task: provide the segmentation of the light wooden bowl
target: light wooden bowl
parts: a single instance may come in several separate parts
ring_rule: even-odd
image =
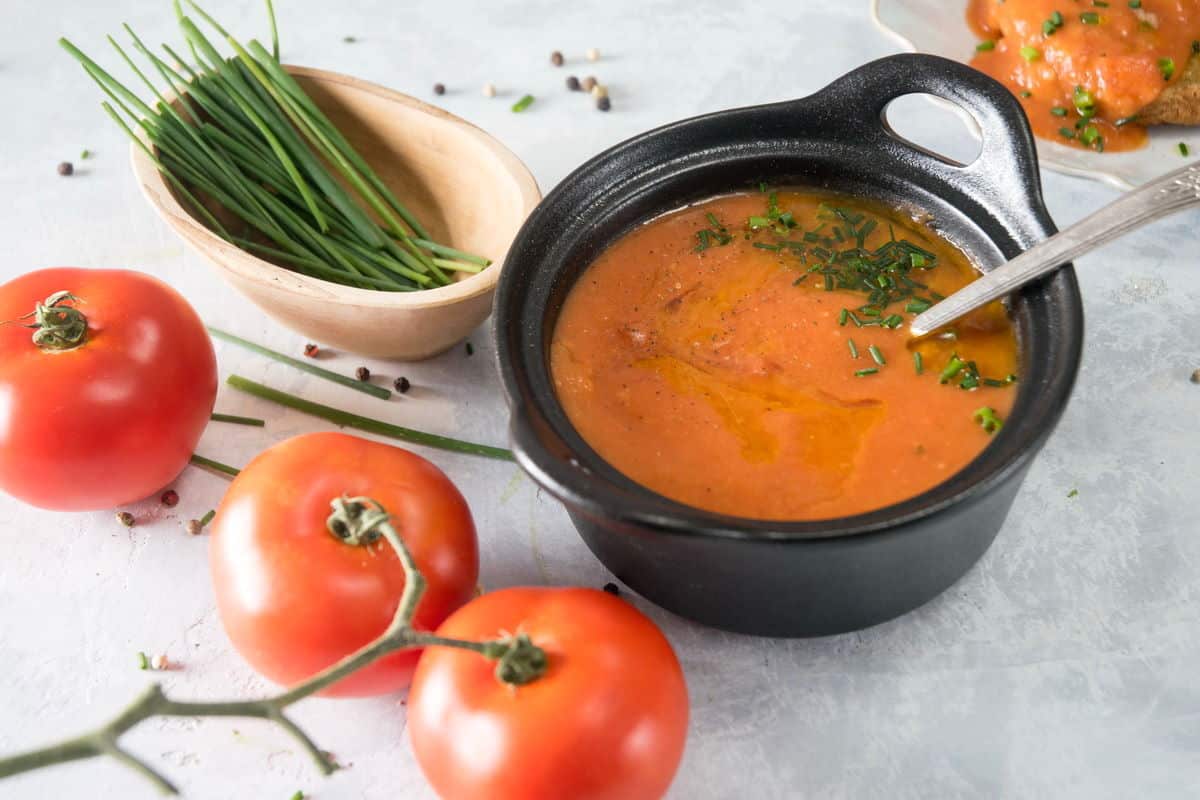
[[[477,274],[467,275],[448,286],[413,292],[386,292],[348,287],[300,274],[250,254],[226,242],[187,212],[153,163],[136,145],[132,147],[133,169],[146,197],[169,226],[218,268],[223,277],[271,317],[313,341],[367,356],[412,360],[430,357],[461,341],[489,315],[496,285],[506,252],[519,227],[540,199],[538,186],[526,167],[511,151],[480,129],[451,114],[406,95],[351,77],[310,68],[287,66],[290,72],[397,196],[429,230],[434,240],[493,259],[493,264]]]

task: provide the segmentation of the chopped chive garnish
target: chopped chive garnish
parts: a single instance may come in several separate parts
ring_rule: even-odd
[[[984,378],[982,381],[984,385],[991,387],[1000,388],[1006,387],[1010,384],[1006,381],[989,378]]]
[[[1076,138],[1075,132],[1069,128],[1063,127],[1059,129],[1059,134],[1065,138],[1072,139]]]
[[[1095,115],[1095,111],[1096,99],[1093,93],[1082,86],[1077,85],[1073,91],[1072,102],[1078,114],[1083,118],[1088,119]]]
[[[995,46],[995,41],[991,40],[982,40],[976,46],[976,52],[982,52],[994,50]]]
[[[1056,106],[1050,109],[1050,114],[1057,116],[1062,117],[1066,116],[1068,112],[1066,108],[1060,106]]]
[[[834,287],[834,283],[833,276],[827,273],[824,277],[824,290],[828,292],[829,291],[833,291]]]
[[[959,384],[960,389],[969,390],[979,387],[980,380],[977,374],[973,371],[967,371]]]
[[[839,314],[839,326],[845,326],[849,316],[849,311],[843,307]]]
[[[860,328],[863,327],[863,324],[853,312],[849,312],[848,316],[851,321],[855,326]]]
[[[1073,499],[1079,495],[1078,489],[1072,488],[1067,494],[1067,499]]]
[[[1020,48],[1019,53],[1024,60],[1031,63],[1037,60],[1041,57],[1041,52],[1038,48],[1030,46],[1024,46]]]
[[[1133,9],[1140,9],[1142,6],[1142,0],[1129,0],[1128,6]]]
[[[905,307],[905,312],[917,314],[922,313],[930,308],[932,304],[920,298],[915,298],[907,303]]]
[[[1193,40],[1191,45],[1191,49],[1193,54],[1200,54],[1200,40]]]
[[[1169,81],[1173,76],[1175,72],[1175,63],[1173,59],[1168,57],[1158,59],[1157,63],[1164,80]]]
[[[913,358],[915,373],[919,375],[923,374],[923,359],[922,354],[918,351],[913,351]]]
[[[723,229],[724,227],[720,222],[716,216],[711,212],[706,212],[706,218],[712,227],[718,229]]]
[[[148,670],[150,665],[149,660],[145,653],[140,650],[137,654],[137,665],[139,670]]]
[[[1062,26],[1064,23],[1064,19],[1061,13],[1057,10],[1051,13],[1049,20],[1057,26]]]
[[[852,358],[857,359],[859,358],[859,352],[857,347],[852,338],[847,340],[849,350]]]
[[[871,375],[877,374],[880,370],[877,368],[867,368],[865,369],[861,369],[854,372],[854,377],[865,377]]]
[[[1119,128],[1131,123],[1135,122],[1137,119],[1137,115],[1135,114],[1126,117],[1120,118],[1114,121],[1114,126]]]
[[[1000,430],[1003,426],[1003,422],[994,409],[987,407],[982,407],[973,412],[973,417],[983,428],[988,434],[992,434]]]
[[[939,377],[940,383],[947,384],[963,370],[966,366],[966,362],[962,361],[957,355],[953,355],[946,367],[941,373]]]
[[[778,245],[774,245],[766,243],[758,242],[754,242],[753,247],[760,249],[776,252],[780,251],[782,248]]]
[[[532,105],[535,99],[533,95],[527,94],[522,97],[511,107],[511,112],[518,113],[522,112]]]
[[[1101,20],[1098,13],[1088,11],[1090,12],[1084,12],[1080,14],[1080,20],[1083,24],[1094,25],[1099,24]]]
[[[770,227],[771,223],[770,219],[762,216],[750,216],[748,219],[748,223],[751,229],[756,229]]]
[[[1188,145],[1184,142],[1179,142],[1178,147],[1181,156],[1185,157],[1189,156],[1190,151]]]
[[[803,274],[796,278],[793,282],[792,286],[797,286],[801,283],[807,279],[808,275],[807,274]]]
[[[1023,89],[1020,93],[1020,97],[1027,99],[1032,97],[1032,92]]]
[[[886,361],[881,351],[876,345],[873,344],[868,347],[868,351],[874,361],[881,366],[886,365]]]
[[[1096,7],[1105,8],[1109,7],[1109,3],[1104,0],[1093,0],[1093,6]]]

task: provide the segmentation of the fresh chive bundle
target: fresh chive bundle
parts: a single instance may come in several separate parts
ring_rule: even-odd
[[[147,103],[66,39],[59,41],[109,97],[101,106],[145,152],[188,207],[221,238],[250,253],[265,257],[303,274],[353,287],[391,291],[411,291],[448,285],[454,272],[477,272],[491,263],[487,259],[437,244],[279,62],[276,25],[270,1],[266,2],[272,35],[272,52],[254,39],[244,46],[192,0],[186,3],[235,53],[225,58],[176,1],[177,19],[194,61],[191,65],[167,44],[162,46],[163,57],[152,52],[127,25],[133,49],[143,56],[166,86],[159,88],[112,36],[108,41],[154,97]],[[212,199],[242,224],[225,226],[200,199]],[[140,128],[151,148],[134,133]],[[168,93],[178,97],[175,106],[167,100]]]

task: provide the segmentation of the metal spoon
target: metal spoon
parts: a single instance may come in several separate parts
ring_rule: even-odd
[[[1173,213],[1200,204],[1200,163],[1194,163],[1162,176],[1127,194],[1091,215],[1033,247],[934,305],[913,320],[910,329],[914,336],[923,336],[945,326],[969,312],[1003,296],[1120,236]]]

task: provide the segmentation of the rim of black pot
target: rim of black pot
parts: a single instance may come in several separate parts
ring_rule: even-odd
[[[627,478],[596,453],[571,424],[554,391],[548,360],[549,343],[559,303],[576,278],[605,246],[644,220],[694,201],[756,184],[775,153],[782,164],[802,148],[807,164],[873,175],[881,189],[862,193],[896,199],[919,209],[938,209],[964,230],[974,230],[980,246],[967,249],[972,261],[987,271],[1057,231],[1044,206],[1032,134],[1020,104],[999,82],[958,62],[930,55],[906,54],[884,58],[852,71],[815,94],[799,100],[719,112],[674,123],[634,137],[594,157],[562,181],[531,214],[510,248],[497,290],[494,324],[498,363],[511,415],[510,434],[519,465],[575,513],[666,533],[744,539],[803,540],[868,535],[902,527],[986,495],[1036,454],[1066,408],[1080,362],[1083,338],[1083,305],[1071,265],[1024,289],[1009,302],[1022,350],[1022,376],[1014,408],[1003,428],[976,459],[942,483],[908,500],[858,515],[807,521],[763,520],[711,512],[671,500]],[[959,105],[976,118],[983,135],[980,156],[968,165],[958,164],[903,140],[892,131],[883,116],[890,101],[912,93],[934,94]],[[744,183],[716,183],[706,194],[695,190],[714,172],[738,174],[745,170]],[[607,224],[613,230],[606,236],[595,232]],[[646,210],[647,197],[661,198]],[[693,189],[671,193],[685,183]],[[867,155],[869,165],[852,160]]]

